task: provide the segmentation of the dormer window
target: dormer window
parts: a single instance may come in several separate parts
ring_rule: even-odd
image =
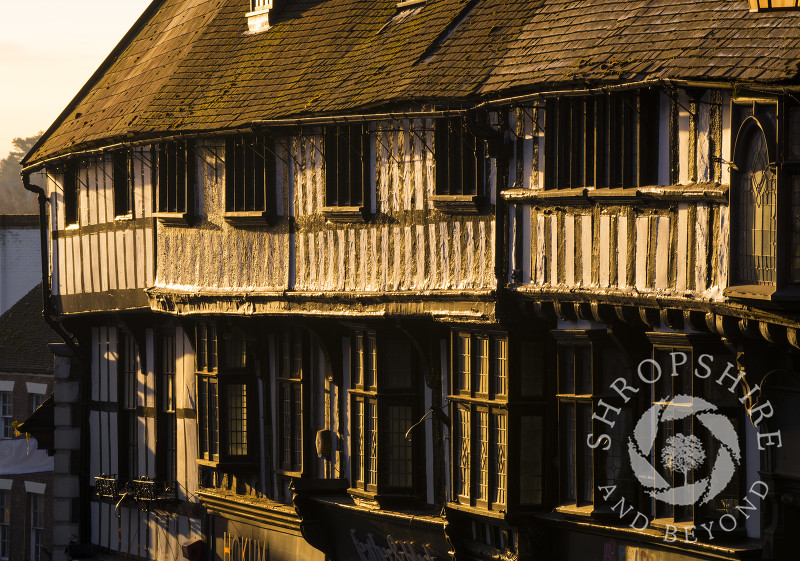
[[[755,12],[775,10],[792,9],[797,9],[800,5],[800,0],[749,0],[751,12]]]
[[[269,17],[271,12],[274,13],[280,4],[280,0],[250,0],[250,12],[246,13],[249,33],[257,33],[268,30],[271,27]]]

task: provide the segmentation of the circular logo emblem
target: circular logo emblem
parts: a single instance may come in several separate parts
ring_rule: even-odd
[[[677,394],[671,401],[656,403],[645,412],[635,426],[633,437],[628,439],[628,450],[634,474],[649,495],[657,500],[674,505],[684,506],[696,503],[705,504],[723,491],[733,476],[740,461],[740,449],[736,433],[732,424],[724,415],[715,412],[718,407],[700,398]],[[708,458],[700,439],[694,435],[676,434],[667,438],[664,442],[661,450],[654,450],[660,426],[664,423],[684,419],[693,415],[719,443],[716,458]],[[653,463],[659,463],[666,470],[683,475],[684,485],[672,487],[659,472]],[[687,479],[690,472],[703,466],[706,461],[714,461],[708,476],[689,483]]]

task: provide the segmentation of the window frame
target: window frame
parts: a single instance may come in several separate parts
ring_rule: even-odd
[[[560,468],[558,475],[557,511],[571,515],[608,514],[610,505],[598,497],[597,483],[607,481],[609,467],[605,464],[612,451],[599,448],[591,449],[587,444],[587,435],[592,434],[597,437],[612,430],[618,433],[630,427],[624,427],[625,417],[630,424],[633,418],[642,408],[640,394],[634,394],[629,402],[625,402],[605,383],[620,376],[622,371],[629,380],[633,375],[630,361],[609,336],[606,330],[599,328],[583,329],[557,329],[550,331],[556,342],[556,362],[557,384],[554,391],[558,407],[558,455]],[[576,355],[572,356],[572,379],[571,390],[563,385],[564,355],[577,349],[588,349],[588,364],[587,377],[582,388],[578,384]],[[567,431],[565,427],[564,413],[568,411],[567,407],[573,407],[575,412],[574,464],[569,472],[567,467],[570,457],[565,442]],[[613,430],[593,416],[601,400],[621,409]],[[623,361],[623,368],[610,373],[606,361],[613,357],[616,365]],[[616,446],[615,452],[624,449],[623,438],[612,438],[612,446]],[[579,407],[584,407],[585,421],[582,427],[579,423]],[[573,497],[568,496],[569,476],[573,477]],[[591,478],[587,485],[586,475]],[[640,492],[635,497],[640,500]]]
[[[366,220],[371,212],[372,178],[371,166],[372,156],[372,136],[369,123],[352,123],[343,125],[330,125],[325,127],[323,133],[324,142],[325,184],[323,215],[329,220],[336,222],[349,222]]]
[[[721,404],[714,400],[717,409],[716,413],[734,417],[736,428],[744,430],[746,421],[744,409],[736,396],[731,395],[726,388],[717,387],[715,373],[704,380],[699,380],[691,373],[700,354],[708,354],[714,357],[713,365],[721,364],[720,357],[726,357],[730,363],[736,364],[734,358],[717,342],[708,336],[677,333],[651,332],[647,334],[652,346],[650,357],[661,365],[662,377],[656,384],[651,385],[651,391],[639,408],[650,407],[660,395],[655,393],[657,384],[667,379],[670,383],[673,398],[676,392],[690,392],[692,397],[709,398],[709,388],[722,394],[728,403]],[[663,505],[641,493],[639,498],[649,504],[641,509],[649,516],[651,525],[656,528],[663,528],[667,525],[699,527],[713,518],[708,516],[711,506],[690,505],[686,507]],[[688,370],[680,378],[688,379],[689,385],[676,386],[667,369],[672,367],[671,361],[665,366],[656,357],[657,352],[667,354],[671,352],[684,352],[688,355],[686,363],[680,367]],[[738,488],[732,493],[728,493],[737,501],[746,495],[745,477],[739,477],[745,471],[748,460],[747,447],[742,444],[741,451],[740,469],[735,472],[735,478],[726,488],[738,480]],[[731,535],[744,536],[745,526],[742,514],[733,509],[728,512],[737,518],[737,526]],[[693,415],[687,421],[693,435],[698,432],[698,423]],[[697,386],[697,381],[708,387]],[[651,462],[656,460],[651,457]]]
[[[221,325],[218,321],[198,321],[195,325],[195,344],[198,411],[198,464],[223,469],[251,469],[256,461],[258,432],[257,421],[257,385],[255,381],[254,354],[243,329],[233,325]],[[228,399],[230,386],[243,386],[245,399],[243,443],[247,451],[243,454],[232,453],[230,449],[231,437]],[[234,343],[240,344],[241,362],[233,363],[231,348]],[[202,386],[215,389],[214,399],[207,391],[201,396]],[[216,430],[216,453],[214,453],[212,427]],[[209,351],[213,343],[216,352]],[[212,419],[211,409],[217,413]],[[201,415],[201,404],[204,413],[205,417]],[[203,435],[206,430],[205,441]],[[205,401],[200,403],[202,397]]]
[[[278,453],[276,459],[277,473],[284,475],[302,476],[306,463],[310,461],[305,450],[307,439],[305,434],[307,423],[305,412],[305,403],[309,378],[306,373],[309,362],[310,347],[307,334],[298,328],[289,328],[277,337],[277,364],[275,384],[276,391],[277,439]]]
[[[176,352],[177,336],[175,328],[157,330],[155,334],[156,340],[156,354],[155,358],[156,370],[156,428],[157,448],[160,452],[157,456],[157,479],[169,483],[177,483],[177,467],[178,463],[177,442],[177,371]]]
[[[80,171],[81,167],[78,162],[72,161],[65,163],[63,179],[63,186],[64,227],[78,227],[80,220]]]
[[[544,105],[545,122],[544,135],[544,190],[549,191],[576,189],[626,189],[658,184],[659,109],[661,101],[660,90],[656,88],[642,89],[588,96],[563,96],[547,98]]]
[[[777,100],[763,100],[745,99],[732,102],[732,115],[736,132],[733,142],[733,154],[734,166],[731,171],[731,192],[730,196],[731,216],[731,243],[742,235],[741,222],[745,206],[741,199],[746,170],[746,159],[754,140],[760,137],[763,141],[768,160],[767,168],[772,176],[774,216],[774,234],[775,241],[772,272],[773,282],[751,281],[745,277],[755,273],[749,269],[745,273],[737,251],[730,251],[729,276],[729,287],[751,287],[750,292],[761,293],[768,297],[785,284],[785,265],[787,260],[780,257],[786,251],[781,233],[786,227],[781,213],[776,209],[780,206],[783,181],[776,162],[775,146],[778,111]]]
[[[419,466],[424,466],[424,438],[418,437],[409,440],[404,437],[422,414],[419,407],[424,390],[422,381],[421,360],[411,340],[400,332],[381,331],[364,326],[352,326],[350,332],[350,381],[347,393],[350,405],[351,455],[350,494],[380,500],[391,498],[395,500],[416,500],[422,497],[426,482]],[[396,365],[392,352],[398,352],[409,357],[407,384],[394,384],[399,378],[392,375],[391,365]],[[392,411],[401,412],[399,416],[392,416]],[[402,451],[395,445],[399,441],[402,445]]]
[[[225,137],[225,178],[224,217],[228,223],[246,225],[251,224],[255,225],[273,222],[277,215],[277,194],[275,139],[271,134],[249,134]]]
[[[11,502],[9,490],[0,489],[0,561],[7,561],[10,559],[11,537]]]
[[[512,491],[518,482],[512,482],[514,475],[511,445],[516,414],[510,402],[510,382],[511,346],[508,334],[496,332],[476,332],[456,329],[451,332],[451,367],[449,400],[451,405],[451,504],[491,512],[506,512],[513,503]],[[498,360],[500,341],[505,343],[503,360]],[[500,444],[500,434],[505,436]]]
[[[0,391],[0,424],[1,422],[0,440],[14,439],[15,434],[15,430],[12,424],[13,420],[13,392],[7,391]]]
[[[115,218],[133,218],[132,165],[132,160],[127,149],[123,149],[111,151],[112,174],[114,201],[114,214]]]
[[[44,545],[45,511],[43,503],[44,496],[36,493],[27,493],[28,497],[29,531],[30,560],[35,561],[44,561],[42,554],[45,550]]]
[[[190,140],[170,140],[159,143],[153,147],[153,175],[154,195],[153,199],[154,209],[153,215],[163,224],[180,225],[190,225],[193,220],[195,211],[196,169],[194,158],[194,142]]]
[[[137,393],[139,367],[138,354],[138,349],[134,336],[126,330],[119,329],[117,338],[118,352],[118,374],[120,382],[118,386],[118,466],[121,481],[139,478],[138,467],[139,436],[138,432],[139,416],[136,397]],[[121,443],[125,443],[123,450]]]
[[[470,127],[466,116],[456,116],[437,119],[434,125],[435,193],[431,198],[435,208],[444,213],[477,213],[485,209],[489,190],[489,152],[487,142],[476,135]]]

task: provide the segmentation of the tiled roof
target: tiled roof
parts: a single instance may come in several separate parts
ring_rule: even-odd
[[[0,317],[0,372],[52,374],[54,358],[52,353],[48,348],[49,343],[61,342],[60,338],[45,321],[42,315],[42,288],[40,283],[30,291]]]
[[[484,93],[544,84],[611,82],[650,79],[716,80],[770,83],[796,79],[800,60],[800,10],[749,13],[748,2],[725,0],[676,0],[670,1],[642,0],[625,2],[605,0],[547,0],[525,25],[485,85]]]
[[[265,119],[295,117],[403,106],[413,102],[452,103],[481,100],[510,93],[574,84],[601,83],[658,78],[769,82],[795,79],[800,55],[800,12],[749,13],[746,0],[617,1],[603,0],[430,0],[416,16],[395,19],[397,0],[291,0],[269,32],[245,35],[248,0],[155,0],[152,16],[144,19],[26,158],[26,164],[93,144],[163,134],[230,128]]]

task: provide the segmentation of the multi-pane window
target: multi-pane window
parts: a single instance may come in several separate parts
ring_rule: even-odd
[[[652,334],[653,346],[652,361],[647,371],[649,379],[657,379],[650,392],[648,406],[668,407],[678,395],[682,401],[696,397],[706,400],[716,408],[713,413],[714,423],[710,428],[696,415],[661,416],[653,449],[648,459],[656,472],[672,489],[680,489],[693,483],[709,479],[719,460],[721,443],[715,432],[720,432],[720,423],[726,419],[735,434],[741,435],[743,430],[741,405],[736,394],[728,390],[738,374],[735,370],[726,384],[716,383],[720,376],[716,373],[705,378],[695,376],[693,372],[700,354],[712,356],[711,361],[706,357],[702,362],[722,370],[725,364],[734,364],[732,357],[709,348],[698,351],[684,338],[671,334]],[[735,469],[726,486],[707,501],[698,504],[685,506],[671,504],[675,499],[650,501],[649,514],[656,519],[699,524],[711,520],[717,520],[727,514],[736,518],[739,528],[744,526],[743,512],[735,510],[745,493],[739,471]],[[739,445],[742,450],[745,444],[741,440]]]
[[[508,430],[509,424],[508,409],[508,339],[504,336],[458,332],[453,334],[453,359],[452,388],[450,397],[453,414],[452,452],[453,462],[453,496],[456,503],[494,509],[503,509],[507,506],[508,486]]]
[[[45,401],[46,396],[43,394],[31,394],[31,412],[36,411],[41,404]]]
[[[775,287],[787,279],[793,282],[800,277],[797,271],[795,256],[800,254],[797,243],[797,218],[783,209],[779,203],[779,182],[784,181],[775,165],[775,152],[777,103],[740,101],[733,105],[734,126],[738,126],[733,149],[734,165],[731,176],[731,285],[763,285]],[[800,152],[795,134],[796,121],[800,122],[800,116],[794,117],[795,113],[788,111],[781,125],[785,128],[784,167],[786,181],[790,184],[789,195],[785,199],[790,210],[798,204],[794,175],[800,162]],[[778,279],[778,256],[783,254],[792,259],[784,279]],[[787,236],[779,236],[779,228],[787,228]],[[782,217],[788,218],[791,222],[785,224]],[[783,249],[788,244],[792,249]]]
[[[159,366],[157,374],[159,387],[157,420],[160,478],[167,481],[175,481],[177,477],[177,423],[176,390],[176,346],[175,331],[171,331],[159,333],[158,362]]]
[[[126,150],[117,150],[112,153],[113,177],[114,207],[115,216],[120,216],[131,215],[133,210],[133,203],[130,167],[130,160]]]
[[[118,444],[120,453],[119,466],[121,479],[135,479],[138,475],[138,441],[137,386],[138,367],[136,345],[134,338],[130,333],[121,331],[119,335],[119,354],[118,363],[120,384],[118,388],[120,393],[119,400],[120,408],[118,425],[119,437]]]
[[[436,190],[437,195],[481,196],[485,194],[485,187],[487,182],[486,149],[485,142],[477,137],[468,127],[466,119],[461,117],[439,119],[436,123],[435,136]]]
[[[10,536],[11,530],[10,525],[11,509],[9,492],[5,490],[0,490],[0,560],[6,561],[10,559]]]
[[[275,184],[275,168],[274,143],[271,137],[266,135],[243,135],[228,137],[225,141],[225,172],[226,176],[225,209],[227,213],[244,212],[274,212]]]
[[[240,463],[250,461],[250,434],[256,427],[248,422],[252,417],[250,412],[254,404],[251,395],[251,376],[252,366],[248,353],[247,342],[242,330],[230,326],[221,334],[214,322],[198,323],[196,330],[197,375],[198,391],[198,409],[199,451],[201,460]],[[218,344],[221,348],[218,356]]]
[[[731,242],[736,251],[736,280],[741,283],[774,285],[776,281],[777,227],[777,174],[770,164],[765,137],[762,131],[753,127],[744,158],[745,163],[737,182],[737,211],[736,238]]]
[[[390,492],[412,492],[417,484],[415,458],[419,453],[419,437],[407,434],[417,418],[417,364],[410,343],[404,338],[387,335],[379,338],[373,330],[357,329],[351,333],[351,383],[350,392],[353,431],[351,444],[353,488],[373,493]]]
[[[219,461],[219,434],[218,393],[217,334],[216,325],[212,323],[199,323],[196,328],[196,355],[198,426],[199,437],[198,448],[200,459],[210,461]]]
[[[44,504],[43,496],[38,494],[29,493],[30,515],[30,557],[31,561],[45,561],[50,559],[44,547]]]
[[[6,439],[14,437],[14,429],[12,425],[13,405],[12,400],[13,396],[11,392],[0,392],[0,438]]]
[[[365,196],[370,175],[368,167],[369,161],[369,137],[366,126],[361,124],[329,126],[325,130],[325,148],[326,190],[325,207],[360,207],[366,204]]]
[[[612,387],[612,382],[620,378],[631,384],[633,369],[627,356],[607,338],[604,330],[562,330],[552,332],[557,341],[557,359],[558,363],[557,390],[560,464],[559,491],[560,502],[566,508],[586,507],[586,512],[607,509],[611,506],[596,499],[594,491],[598,485],[614,484],[623,495],[636,498],[630,464],[627,460],[627,438],[632,432],[632,415],[637,406],[637,393],[626,402]]]
[[[582,505],[591,504],[593,495],[592,451],[585,445],[588,435],[592,433],[592,346],[589,341],[578,343],[563,342],[559,344],[558,355],[558,393],[559,421],[562,428],[562,495],[564,502]]]
[[[158,152],[157,211],[161,213],[186,213],[192,211],[194,180],[194,172],[192,164],[192,146],[190,141],[168,141],[158,145]]]
[[[270,6],[270,0],[251,0],[251,11],[256,11],[266,9]]]
[[[77,224],[79,220],[79,187],[80,181],[78,164],[74,162],[68,162],[65,167],[63,182],[63,200],[65,224],[67,226]]]
[[[657,167],[650,162],[658,161],[651,152],[657,149],[659,93],[655,90],[643,90],[638,92],[627,92],[587,97],[561,97],[547,100],[545,106],[545,189],[557,189],[587,187],[607,188],[640,186],[657,183]]]
[[[298,331],[288,331],[283,333],[280,339],[279,367],[277,384],[278,390],[278,408],[279,464],[281,470],[291,472],[301,472],[303,467],[303,390],[304,368],[304,336]]]

